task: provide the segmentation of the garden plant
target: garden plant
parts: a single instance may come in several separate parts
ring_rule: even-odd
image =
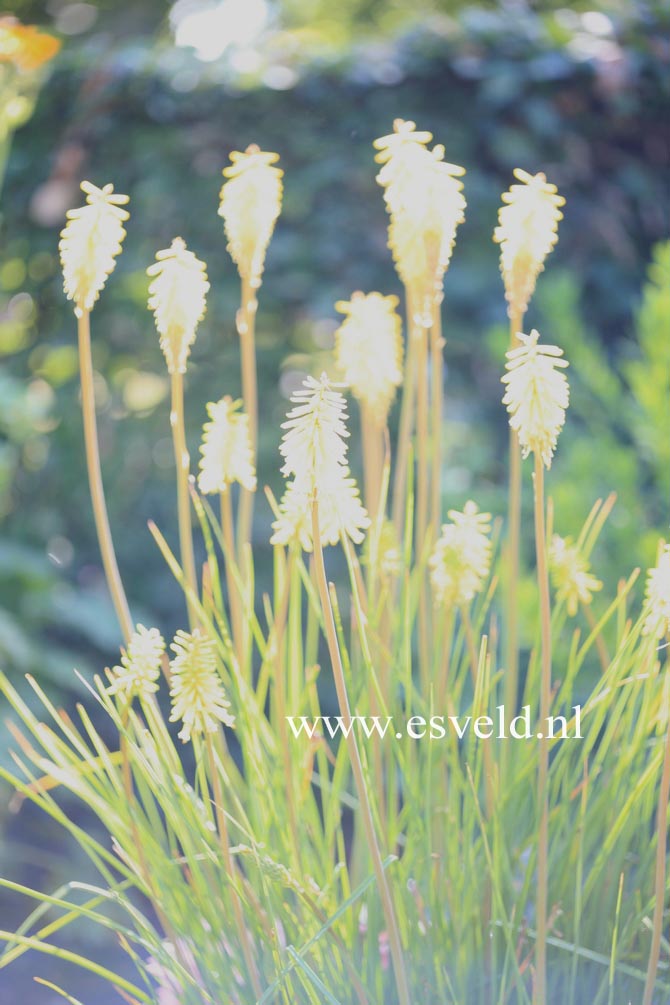
[[[268,249],[281,213],[283,178],[278,155],[252,146],[229,157],[218,210],[240,280],[239,335],[242,399],[234,400],[222,369],[219,400],[206,403],[188,398],[189,356],[215,277],[179,235],[147,265],[147,300],[168,371],[172,398],[166,416],[175,450],[177,535],[152,523],[148,529],[184,594],[183,626],[171,640],[133,619],[116,556],[99,453],[91,340],[106,338],[95,326],[95,308],[135,220],[129,196],[83,181],[84,205],[70,211],[59,243],[66,295],[72,303],[78,336],[84,440],[93,512],[104,570],[121,631],[119,663],[84,681],[88,695],[71,718],[32,677],[42,714],[4,674],[0,686],[13,709],[14,768],[1,776],[70,833],[98,870],[98,884],[74,880],[53,894],[0,880],[32,905],[17,932],[2,931],[1,971],[31,950],[73,963],[71,985],[51,990],[78,1005],[76,966],[92,971],[132,1005],[327,1004],[334,1005],[599,1005],[669,1001],[667,812],[670,783],[670,690],[666,671],[670,615],[670,548],[659,535],[657,562],[650,570],[628,568],[623,554],[617,582],[602,581],[592,554],[617,499],[584,499],[583,526],[554,526],[551,465],[570,415],[570,363],[549,327],[541,333],[527,324],[527,310],[559,234],[564,200],[544,174],[517,169],[502,200],[496,232],[510,339],[500,383],[501,413],[509,422],[508,511],[489,515],[474,498],[457,510],[444,497],[447,330],[443,331],[443,302],[460,224],[478,205],[466,205],[465,169],[449,163],[429,132],[401,119],[375,145],[379,187],[388,215],[388,239],[405,300],[377,291],[343,290],[332,359],[294,386],[276,460],[287,483],[280,499],[266,489],[257,462],[258,424],[266,422],[257,390],[255,330]],[[133,979],[61,946],[61,935],[80,920],[103,927],[136,966]],[[260,593],[255,584],[254,513],[272,513],[273,590]],[[94,811],[105,837],[94,836],[63,810],[64,791]],[[206,416],[199,457],[189,456],[185,414]],[[361,471],[349,460],[350,416],[355,409],[361,440]],[[519,645],[520,616],[537,626],[531,651]],[[534,591],[519,588],[526,553],[533,554]],[[533,524],[522,520],[522,498],[533,498]]]

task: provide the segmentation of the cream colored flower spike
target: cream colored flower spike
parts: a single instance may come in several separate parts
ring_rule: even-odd
[[[121,657],[120,665],[114,667],[111,672],[112,683],[107,690],[109,694],[120,694],[129,699],[137,696],[144,698],[157,691],[162,657],[165,651],[165,641],[157,628],[147,629],[139,623]]]
[[[539,333],[533,329],[530,334],[518,333],[517,338],[521,344],[507,352],[506,374],[501,378],[506,387],[503,401],[510,416],[510,426],[517,432],[524,458],[532,451],[541,458],[546,467],[550,467],[558,436],[564,424],[566,411],[569,403],[569,384],[562,369],[569,365],[563,357],[563,351],[555,345],[538,345]]]
[[[129,203],[129,196],[114,192],[112,183],[107,184],[101,189],[87,181],[82,181],[81,188],[86,195],[86,205],[67,212],[67,224],[62,231],[59,250],[64,280],[64,290],[68,299],[74,301],[77,312],[88,311],[92,309],[108,277],[115,267],[115,259],[120,253],[126,233],[123,224],[129,217],[129,213],[121,207]]]
[[[335,544],[341,535],[345,534],[358,544],[363,538],[362,531],[369,526],[369,518],[360,501],[358,488],[350,473],[347,460],[346,400],[323,373],[319,381],[312,377],[305,378],[302,387],[291,396],[293,407],[288,413],[280,450],[284,458],[282,473],[291,479],[280,505],[280,517],[274,522],[272,544],[284,544],[294,539],[299,540],[305,550],[311,550],[311,509],[314,499],[318,498],[321,544]]]
[[[549,554],[549,562],[552,581],[560,599],[565,600],[568,614],[573,617],[577,614],[580,603],[587,606],[591,603],[593,593],[602,589],[603,583],[590,572],[589,563],[579,547],[568,538],[565,539],[556,534],[552,538]]]
[[[403,348],[400,317],[397,312],[398,298],[394,296],[387,297],[375,292],[366,295],[356,291],[350,301],[340,301],[335,304],[336,310],[346,316],[335,335],[335,353],[337,365],[356,399],[369,409],[372,418],[377,426],[384,428],[396,391],[403,379]]]
[[[670,635],[670,544],[660,542],[657,564],[647,572],[646,595],[647,613],[644,625],[644,634],[652,635],[657,639]]]
[[[203,427],[203,440],[200,448],[201,456],[198,480],[200,491],[207,494],[227,491],[229,485],[236,481],[249,491],[255,491],[257,482],[249,432],[248,416],[241,411],[242,402],[226,396],[216,403],[208,402],[207,409],[210,419]]]
[[[348,468],[344,468],[335,483],[321,488],[318,493],[320,542],[323,547],[337,544],[343,533],[355,543],[360,544],[364,539],[364,532],[370,525],[370,519],[361,501],[358,487]],[[281,501],[279,515],[272,525],[273,533],[271,544],[289,545],[293,540],[298,542],[305,552],[313,551],[313,535],[311,509],[313,497],[298,480],[292,480],[287,486]]]
[[[234,723],[234,716],[229,712],[230,707],[218,672],[216,649],[214,641],[196,629],[192,634],[178,630],[171,647],[176,656],[170,661],[172,707],[171,722],[182,721],[182,728],[178,735],[184,743],[199,735],[216,732],[220,723],[231,727]]]
[[[420,303],[414,305],[417,311],[428,312],[435,297],[440,295],[443,277],[451,258],[458,225],[463,222],[466,203],[460,178],[465,172],[463,168],[444,161],[444,146],[438,145],[430,152],[426,145],[433,136],[427,132],[415,132],[413,123],[396,120],[394,134],[375,141],[375,146],[381,150],[376,159],[384,164],[376,179],[384,189],[384,197],[390,217],[388,244],[392,251],[398,273],[404,284],[420,297]]]
[[[346,402],[342,394],[328,379],[324,372],[319,380],[310,376],[306,377],[301,388],[291,395],[292,408],[281,428],[285,430],[279,450],[284,458],[282,474],[295,477],[305,484],[306,490],[312,492],[325,486],[337,478],[338,470],[346,466],[347,458],[346,439],[350,436],[345,423],[347,417]]]
[[[156,262],[146,270],[152,281],[149,287],[148,308],[154,312],[155,324],[160,336],[160,344],[165,356],[169,373],[184,373],[191,346],[195,338],[197,327],[206,310],[206,296],[210,287],[206,272],[206,265],[188,250],[184,241],[177,236],[169,248],[156,253]]]
[[[494,240],[501,245],[500,264],[510,316],[521,316],[526,310],[546,258],[558,241],[558,223],[564,217],[560,209],[565,203],[565,199],[559,195],[556,186],[548,182],[544,173],[539,173],[533,176],[520,169],[514,169],[514,175],[521,184],[513,184],[508,191],[502,195],[503,206],[499,211],[499,224],[494,233]]]
[[[491,526],[491,514],[481,513],[474,501],[468,501],[462,513],[453,509],[448,513],[451,523],[443,525],[441,534],[429,559],[430,577],[435,606],[450,609],[468,604],[483,587],[490,570],[492,548],[490,540]]]
[[[260,286],[264,269],[266,253],[281,209],[283,190],[283,171],[275,165],[279,158],[279,154],[262,151],[253,144],[245,152],[233,151],[230,156],[231,164],[222,171],[227,180],[221,188],[219,214],[224,220],[229,252],[237,267],[241,277],[249,282],[252,287]]]

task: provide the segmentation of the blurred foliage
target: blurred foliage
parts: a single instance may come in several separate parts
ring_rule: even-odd
[[[304,368],[328,362],[336,320],[333,304],[358,288],[400,292],[386,245],[386,219],[370,143],[398,116],[414,118],[446,145],[448,159],[465,165],[468,212],[446,283],[448,465],[443,488],[450,505],[473,493],[496,512],[504,510],[506,420],[500,407],[499,356],[486,350],[506,325],[493,231],[501,191],[509,186],[513,166],[545,171],[567,198],[566,216],[529,320],[565,348],[573,363],[573,410],[552,483],[561,533],[575,533],[595,497],[620,490],[605,561],[622,574],[651,557],[652,531],[667,522],[667,441],[660,424],[669,343],[654,335],[667,322],[667,251],[659,251],[642,301],[639,296],[653,245],[668,234],[670,143],[670,50],[661,8],[653,4],[551,6],[492,5],[476,9],[448,3],[418,6],[367,3],[283,5],[276,7],[255,45],[255,70],[233,50],[208,63],[172,43],[165,4],[18,3],[15,11],[63,32],[66,43],[32,121],[16,135],[3,196],[3,235],[0,259],[0,511],[4,522],[0,560],[0,606],[5,627],[2,660],[10,672],[31,670],[74,685],[71,666],[113,659],[117,630],[101,576],[86,481],[79,410],[74,317],[63,300],[56,248],[65,209],[79,202],[78,183],[83,176],[130,193],[132,214],[124,254],[92,320],[102,454],[113,531],[134,614],[171,631],[182,619],[180,591],[166,576],[145,525],[152,516],[173,542],[176,536],[172,455],[164,365],[146,306],[146,265],[179,232],[208,264],[213,293],[188,375],[187,417],[194,461],[206,402],[240,390],[235,318],[240,293],[216,212],[222,169],[230,151],[254,141],[280,152],[286,173],[285,209],[270,251],[258,316],[261,399],[261,480],[278,489],[277,446],[287,395]],[[326,21],[343,35],[326,53],[313,34]],[[270,512],[261,499],[254,532],[260,544],[269,537]],[[364,24],[384,22],[371,40]]]

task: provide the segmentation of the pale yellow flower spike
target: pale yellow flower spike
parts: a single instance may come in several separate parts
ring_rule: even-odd
[[[501,196],[505,204],[499,211],[499,224],[494,233],[494,240],[501,245],[500,264],[510,316],[522,316],[526,310],[545,260],[558,240],[558,223],[563,217],[560,207],[565,204],[565,199],[559,195],[556,186],[548,182],[543,172],[533,176],[520,169],[515,169],[513,173],[521,184],[513,184],[508,191]]]
[[[458,225],[463,222],[466,204],[460,178],[465,172],[463,168],[444,161],[444,146],[438,145],[430,152],[425,145],[433,138],[429,132],[415,132],[413,123],[396,120],[394,134],[376,141],[374,145],[381,150],[376,159],[383,164],[376,181],[384,188],[384,197],[390,217],[389,242],[399,276],[408,288],[421,291],[422,302],[417,307],[428,312],[432,300],[440,294],[442,280],[451,258]]]
[[[240,410],[243,402],[225,396],[217,402],[209,402],[206,409],[211,420],[203,426],[203,440],[200,448],[201,456],[198,480],[200,491],[206,494],[225,492],[230,484],[237,482],[250,491],[255,491],[257,482],[250,441],[248,416]]]
[[[646,616],[643,630],[644,634],[651,635],[657,639],[670,635],[670,544],[661,541],[656,566],[648,570],[645,595],[648,612]]]
[[[555,345],[538,345],[539,333],[533,329],[530,334],[516,333],[520,344],[507,352],[507,372],[501,379],[507,386],[503,401],[510,416],[510,426],[517,432],[524,458],[532,451],[540,457],[546,467],[550,467],[558,436],[564,424],[566,410],[569,403],[569,384],[562,369],[569,365],[563,357],[563,351]]]
[[[348,468],[343,468],[336,482],[321,487],[318,494],[320,539],[322,547],[337,544],[342,533],[346,534],[354,543],[359,544],[365,539],[363,531],[371,525],[368,515],[361,501],[357,485]],[[313,551],[311,503],[313,497],[297,479],[288,483],[280,504],[279,517],[272,523],[273,533],[271,544],[287,545],[297,540],[304,551]]]
[[[242,279],[247,280],[253,289],[260,286],[268,247],[281,209],[283,190],[283,171],[274,165],[280,159],[277,153],[264,152],[254,145],[250,145],[245,152],[233,151],[230,156],[231,164],[222,171],[227,180],[221,188],[219,214],[224,220],[229,252],[235,263]]]
[[[206,265],[188,250],[182,238],[176,237],[169,248],[157,252],[155,263],[147,269],[147,274],[152,280],[149,289],[148,308],[153,311],[162,349],[166,359],[169,373],[185,373],[187,360],[196,334],[197,327],[206,310],[206,296],[210,286],[207,278]]]
[[[120,694],[129,700],[136,696],[144,698],[157,691],[162,657],[165,651],[165,642],[157,628],[147,629],[139,623],[136,630],[131,637],[127,647],[121,654],[120,666],[116,666],[111,670],[112,682],[107,690],[109,694]]]
[[[430,576],[435,605],[449,609],[468,604],[483,587],[490,571],[492,548],[490,540],[491,526],[491,514],[481,513],[474,501],[468,501],[462,512],[451,510],[448,514],[451,523],[443,525],[440,536],[429,559]]]
[[[66,225],[62,231],[59,247],[66,296],[75,303],[76,312],[91,311],[108,277],[114,269],[126,232],[123,225],[129,218],[129,213],[121,207],[129,202],[129,196],[114,192],[112,183],[107,184],[101,189],[86,180],[80,186],[86,197],[86,205],[68,211]]]
[[[350,387],[354,397],[369,409],[371,417],[377,426],[384,428],[396,391],[403,379],[403,364],[402,323],[397,311],[398,300],[396,296],[384,296],[376,292],[365,295],[356,291],[350,301],[340,301],[335,304],[336,311],[347,315],[335,334],[335,352],[337,364],[342,373],[344,382]]]
[[[343,396],[323,373],[318,380],[309,376],[304,379],[302,387],[291,395],[292,408],[281,428],[285,430],[279,450],[284,458],[282,474],[296,477],[311,494],[337,478],[338,470],[346,466],[347,454],[346,439],[349,435],[345,422],[347,418],[346,402]]]
[[[601,590],[603,583],[590,572],[589,563],[579,547],[568,538],[565,539],[556,534],[552,538],[549,554],[549,564],[552,581],[560,599],[565,599],[568,614],[573,617],[577,614],[580,603],[587,606],[592,603],[592,594]]]
[[[310,376],[305,379],[302,387],[291,396],[292,407],[283,426],[285,431],[280,448],[284,461],[282,473],[291,479],[280,506],[280,516],[273,526],[275,532],[271,543],[287,543],[292,539],[298,539],[305,550],[311,550],[311,503],[318,497],[321,544],[335,544],[343,533],[359,544],[363,538],[362,531],[369,526],[369,518],[360,501],[358,488],[350,473],[347,463],[346,401],[323,373],[319,381]]]
[[[171,647],[176,656],[170,661],[172,707],[171,722],[182,721],[182,728],[178,735],[184,743],[199,735],[216,732],[220,722],[229,727],[234,724],[234,716],[229,712],[230,707],[218,672],[216,648],[213,640],[196,629],[192,634],[178,630]]]

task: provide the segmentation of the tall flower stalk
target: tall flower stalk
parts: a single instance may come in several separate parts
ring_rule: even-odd
[[[184,415],[184,389],[183,380],[191,347],[196,336],[197,327],[206,310],[206,295],[209,289],[205,264],[196,258],[181,238],[176,237],[169,248],[157,253],[155,263],[146,270],[150,279],[148,307],[153,313],[171,381],[171,410],[170,415],[177,479],[178,519],[181,558],[183,571],[189,590],[194,596],[199,595],[193,546],[189,481],[190,477],[190,457],[186,441]],[[189,618],[192,629],[197,623],[193,599],[187,595]]]
[[[248,417],[251,443],[255,464],[258,442],[258,413],[255,332],[255,321],[257,309],[257,292],[261,285],[265,266],[265,258],[281,208],[283,193],[283,171],[275,165],[280,158],[277,153],[261,151],[257,145],[251,145],[243,152],[234,150],[230,155],[231,164],[222,171],[226,180],[221,189],[219,212],[224,221],[228,250],[237,267],[241,282],[241,303],[237,318],[237,328],[241,349],[242,392],[245,411]],[[243,552],[250,539],[253,511],[254,491],[244,487],[241,496],[238,529],[238,542],[240,561],[244,558]]]
[[[416,386],[417,472],[417,548],[422,549],[429,522],[429,486],[432,478],[433,494],[431,525],[434,536],[439,524],[439,506],[434,501],[439,492],[441,465],[441,435],[443,370],[441,325],[439,315],[442,300],[444,276],[451,259],[457,228],[464,219],[465,202],[461,177],[465,172],[463,168],[444,161],[444,146],[427,149],[433,135],[426,131],[417,131],[413,122],[400,120],[394,121],[394,133],[375,140],[376,160],[382,165],[377,180],[382,187],[389,218],[389,243],[399,275],[405,287],[408,318],[408,340],[407,369],[394,489],[394,521],[400,533],[400,513],[404,505],[408,454],[413,425],[413,400]],[[428,372],[429,334],[434,326],[437,330],[430,342],[431,363],[433,370],[432,395],[433,400],[432,427],[430,421]],[[430,437],[433,443],[432,455],[429,446]]]
[[[100,462],[90,330],[90,313],[115,265],[126,233],[123,225],[130,215],[123,207],[129,202],[128,196],[114,192],[112,183],[101,189],[85,180],[80,187],[86,195],[86,205],[68,212],[66,225],[62,232],[59,247],[66,296],[73,302],[77,320],[82,409],[88,477],[98,540],[107,583],[125,642],[129,642],[133,632],[133,624],[115,553],[107,510]]]
[[[412,412],[416,384],[416,453],[417,457],[415,551],[420,560],[436,537],[439,529],[442,461],[443,363],[443,344],[440,315],[445,273],[450,263],[458,227],[464,220],[465,201],[461,178],[464,168],[444,161],[444,146],[427,149],[433,134],[416,131],[414,123],[395,120],[393,133],[375,140],[376,160],[382,165],[377,180],[382,187],[389,218],[388,239],[398,274],[405,285],[408,316],[408,338],[407,369],[394,488],[393,513],[396,530],[400,535],[411,436],[414,423]],[[421,582],[419,610],[419,653],[426,688],[429,658],[430,610],[426,575]],[[433,379],[429,383],[429,359]]]
[[[519,332],[520,345],[507,351],[507,373],[501,378],[507,387],[502,401],[507,407],[510,417],[510,426],[517,434],[523,457],[534,454],[534,519],[538,590],[540,603],[541,645],[540,702],[540,722],[546,722],[550,713],[552,684],[551,635],[551,614],[548,563],[548,547],[545,520],[544,470],[550,466],[569,402],[569,386],[563,370],[568,364],[560,348],[552,345],[539,345],[539,332],[534,330],[528,335]],[[536,968],[533,996],[534,1005],[547,1005],[546,953],[548,914],[548,875],[549,807],[548,795],[549,739],[539,737],[538,796],[539,814],[536,910],[537,921]]]
[[[323,556],[323,533],[320,520],[321,501],[323,496],[337,513],[338,537],[359,539],[368,522],[365,510],[352,511],[350,499],[358,494],[350,479],[347,458],[346,402],[343,396],[323,375],[319,381],[307,377],[302,388],[292,396],[293,409],[288,413],[281,449],[284,460],[282,472],[293,479],[309,504],[315,578],[323,616],[325,632],[340,712],[346,727],[346,738],[363,825],[384,912],[400,1005],[409,1005],[410,997],[396,912],[383,864],[369,795],[355,733],[352,728],[352,717],[330,594],[334,586],[328,583]]]
[[[503,205],[499,211],[499,223],[494,232],[494,240],[500,244],[500,265],[508,308],[510,340],[509,349],[519,346],[518,334],[523,330],[524,318],[539,275],[543,271],[545,259],[558,241],[558,224],[563,215],[561,209],[565,202],[554,185],[548,182],[543,172],[533,176],[518,167],[513,173],[519,184],[513,184],[502,196]],[[509,461],[507,567],[506,652],[505,703],[512,708],[516,706],[518,687],[518,595],[522,485],[521,459],[517,431],[510,427]]]

